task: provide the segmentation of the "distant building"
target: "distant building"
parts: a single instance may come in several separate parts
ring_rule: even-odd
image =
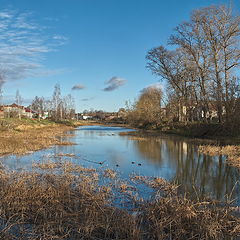
[[[0,118],[4,118],[16,117],[20,115],[21,117],[28,118],[33,118],[34,114],[36,114],[37,113],[29,108],[13,103],[14,104],[8,105],[4,105],[0,107]]]
[[[205,106],[194,101],[191,101],[187,102],[183,103],[185,104],[181,104],[178,102],[174,102],[170,103],[164,108],[162,108],[162,112],[163,116],[167,118],[171,118],[176,121],[182,122],[187,121],[200,121],[205,118],[206,119],[208,119],[212,121],[218,118],[217,103],[214,101],[210,101],[208,104],[208,108],[207,110]],[[222,106],[222,110],[223,116],[226,112],[226,110],[224,106]]]
[[[93,116],[85,115],[83,115],[82,118],[84,120],[89,120],[93,119]]]

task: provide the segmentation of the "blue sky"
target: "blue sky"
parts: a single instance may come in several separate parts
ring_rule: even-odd
[[[45,0],[39,1],[27,0],[0,0],[1,12],[7,13],[12,12],[13,22],[15,17],[25,13],[25,21],[33,23],[37,28],[28,27],[28,31],[39,32],[34,43],[41,44],[42,48],[34,59],[35,63],[40,66],[38,72],[33,73],[7,80],[3,87],[5,102],[13,101],[18,88],[26,105],[36,96],[51,97],[54,85],[58,82],[61,86],[62,95],[72,94],[75,99],[77,111],[93,108],[109,111],[117,111],[120,107],[124,107],[126,100],[134,100],[139,94],[140,90],[149,85],[157,83],[159,79],[154,76],[145,68],[146,64],[145,58],[147,51],[154,47],[166,44],[169,36],[176,25],[188,19],[192,10],[201,7],[217,4],[227,4],[231,1],[203,0],[170,0],[166,1],[154,0]],[[235,9],[240,9],[240,0],[234,0],[233,4]],[[77,85],[78,90],[70,90]],[[102,91],[107,88],[112,91]]]

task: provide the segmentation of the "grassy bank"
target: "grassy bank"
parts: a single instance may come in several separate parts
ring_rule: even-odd
[[[26,119],[18,120],[20,119],[4,119],[0,121],[0,155],[11,154],[22,154],[46,148],[52,145],[61,144],[68,144],[60,139],[62,138],[57,138],[57,136],[63,136],[66,131],[73,129],[73,124],[68,122],[56,123],[46,120],[41,121]]]
[[[135,176],[133,180],[152,184],[156,191],[156,195],[148,202],[128,197],[128,201],[134,202],[134,208],[127,210],[114,206],[114,188],[119,190],[118,199],[121,195],[130,196],[130,190],[135,188],[122,183],[117,184],[116,174],[110,170],[103,171],[103,176],[93,169],[89,169],[67,162],[57,163],[47,162],[34,166],[38,169],[44,169],[43,173],[35,172],[12,173],[4,170],[0,170],[0,239],[46,239],[85,239],[89,240],[112,239],[124,240],[171,239],[197,240],[204,239],[237,239],[240,233],[240,220],[233,213],[234,209],[209,200],[203,201],[192,201],[182,196],[178,196],[176,191],[165,181],[161,179],[154,179],[149,182],[144,177]],[[103,177],[110,179],[107,185],[99,185],[97,180]],[[163,192],[161,196],[159,199],[159,192]],[[55,168],[58,174],[53,173]]]
[[[199,123],[195,122],[197,123],[189,123],[185,124],[181,123],[176,123],[162,127],[162,131],[166,133],[176,134],[178,135],[196,138],[238,138],[240,135],[240,131],[239,126],[234,128],[231,126],[226,124],[212,123]]]
[[[236,139],[240,141],[240,125],[232,126],[228,124],[213,123],[193,122],[183,123],[175,122],[169,123],[165,122],[167,123],[159,123],[157,126],[156,124],[140,125],[133,124],[127,125],[137,129],[138,129],[142,131],[154,131],[159,133],[172,134],[193,138],[208,139],[227,139],[225,138],[232,139]]]

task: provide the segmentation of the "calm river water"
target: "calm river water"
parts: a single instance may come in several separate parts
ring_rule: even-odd
[[[76,143],[76,145],[66,146],[56,146],[29,154],[22,156],[9,156],[0,158],[0,162],[8,168],[14,170],[31,169],[32,163],[41,161],[51,156],[61,153],[75,154],[75,158],[68,157],[72,162],[80,164],[87,167],[102,168],[111,168],[118,171],[120,175],[123,179],[127,179],[131,173],[135,173],[140,175],[149,176],[161,177],[177,183],[181,185],[183,190],[186,190],[194,195],[198,194],[199,196],[208,195],[216,199],[221,200],[227,195],[232,194],[232,198],[236,199],[236,204],[240,206],[240,186],[239,182],[240,176],[240,171],[226,164],[223,156],[218,156],[212,157],[198,153],[196,144],[183,138],[172,136],[163,136],[160,138],[149,137],[145,139],[135,139],[128,136],[120,136],[119,133],[123,131],[132,131],[129,129],[114,127],[92,126],[85,126],[69,133],[73,135],[66,140]]]

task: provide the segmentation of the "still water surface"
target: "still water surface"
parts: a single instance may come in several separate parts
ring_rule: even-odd
[[[128,136],[120,136],[119,132],[132,131],[129,129],[114,127],[92,126],[85,126],[68,133],[73,134],[68,140],[73,142],[77,145],[65,146],[55,146],[48,149],[42,150],[23,156],[12,156],[2,157],[0,160],[7,168],[14,170],[31,169],[32,163],[41,161],[51,156],[61,153],[70,153],[75,155],[75,158],[69,158],[72,162],[80,164],[86,167],[103,168],[111,168],[119,172],[121,178],[127,179],[131,173],[147,176],[161,177],[181,185],[183,189],[195,196],[208,195],[219,200],[223,200],[226,195],[232,194],[232,198],[236,199],[236,204],[240,206],[240,186],[239,182],[240,176],[240,170],[225,164],[225,156],[217,156],[211,157],[197,152],[197,145],[187,139],[174,136],[163,136],[158,138],[150,137],[143,139],[135,139]]]

